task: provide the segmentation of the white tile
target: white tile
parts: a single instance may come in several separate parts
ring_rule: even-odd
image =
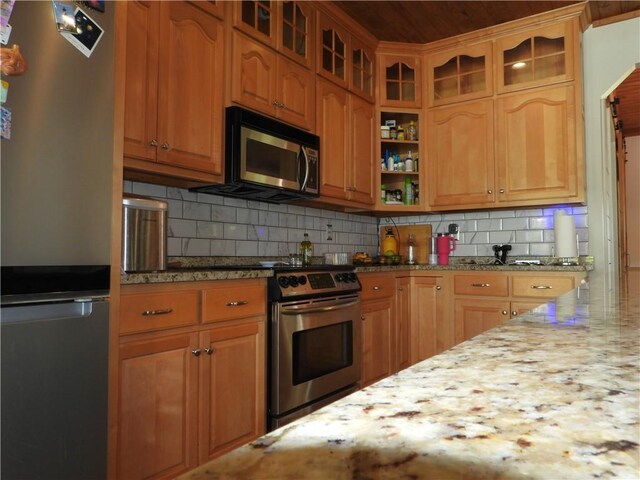
[[[254,241],[236,241],[236,256],[258,256],[258,243],[260,242]]]
[[[464,214],[464,218],[468,220],[486,219],[490,217],[488,212],[465,212]]]
[[[234,198],[224,197],[223,204],[227,206],[245,208],[247,207],[247,200],[245,199]]]
[[[290,213],[298,215],[305,215],[305,212],[306,208],[302,206],[296,205],[288,205],[287,208],[288,213]]]
[[[578,207],[572,207],[572,213],[575,215],[585,214],[584,215],[588,214],[588,210],[587,206],[582,206]]]
[[[268,227],[268,240],[273,241],[280,242],[278,241],[287,242],[288,238],[287,230],[282,228],[276,227]]]
[[[288,228],[296,228],[297,226],[297,216],[293,214],[285,213],[280,213],[279,215],[278,226]]]
[[[477,248],[477,255],[480,256],[492,256],[495,254],[492,250],[492,246],[490,245],[478,245]]]
[[[176,187],[167,187],[167,198],[172,198],[172,199],[189,201],[194,202],[199,201],[196,192],[191,192],[185,189]]]
[[[236,208],[222,205],[211,205],[211,220],[221,222],[236,222]]]
[[[462,238],[462,243],[469,244],[489,244],[489,232],[469,232],[463,234]]]
[[[224,239],[247,240],[247,225],[233,224],[229,224],[227,222],[224,226]]]
[[[579,242],[588,242],[588,229],[584,228],[577,228],[576,231],[578,238]]]
[[[529,218],[529,227],[533,229],[553,229],[553,225],[554,221],[552,216],[537,216]]]
[[[584,228],[588,227],[588,215],[584,214],[585,215],[574,215],[574,219],[576,227],[580,228]]]
[[[515,236],[514,232],[507,231],[501,232],[503,231],[494,231],[489,233],[490,243],[495,244],[504,244],[513,243]]]
[[[198,221],[197,224],[197,237],[202,238],[223,238],[224,234],[224,224],[220,223],[212,222],[202,222]]]
[[[134,182],[133,187],[132,193],[139,195],[148,196],[159,198],[167,198],[167,187],[159,185],[150,184],[146,183]]]
[[[207,204],[193,202],[183,201],[183,219],[202,220],[207,221],[211,220],[211,207]]]
[[[514,244],[512,245],[512,249],[508,254],[508,255],[513,256],[521,256],[530,255],[530,246],[527,242],[523,244]]]
[[[554,242],[555,240],[555,232],[552,228],[551,230],[544,230],[543,233],[543,242],[547,243]]]
[[[247,200],[247,208],[257,210],[268,210],[268,204],[262,202],[251,200]]]
[[[255,225],[259,223],[259,211],[246,208],[236,208],[236,222],[244,224]]]
[[[505,210],[503,211],[490,211],[489,213],[489,217],[492,218],[506,218],[515,217],[515,211],[511,210]]]
[[[208,256],[212,254],[210,248],[211,242],[207,239],[201,239],[189,238],[187,239],[183,239],[182,242],[183,255],[188,256]]]
[[[123,193],[132,193],[133,191],[133,182],[128,180],[125,180],[123,183]]]
[[[460,244],[458,243],[455,251],[454,252],[455,256],[478,256],[477,252],[478,246],[474,245]]]
[[[528,227],[528,218],[524,217],[519,217],[521,218],[515,217],[517,218],[506,218],[502,220],[502,230],[526,230]]]
[[[265,241],[269,239],[269,227],[257,225],[248,225],[248,240],[256,240]]]
[[[170,237],[167,240],[167,256],[183,256],[182,249],[182,238]]]
[[[465,218],[464,213],[447,213],[442,216],[442,220],[445,222],[453,223],[453,221],[458,220],[462,220]]]
[[[268,204],[268,210],[274,212],[286,213],[287,211],[287,205],[285,204],[279,205],[281,204]]]
[[[236,251],[235,246],[236,242],[233,240],[211,240],[211,256],[236,256]]]
[[[518,217],[526,217],[541,216],[543,211],[542,209],[522,209],[518,210],[515,210],[515,216]]]
[[[168,218],[167,236],[172,237],[182,237],[184,238],[191,237],[195,238],[197,230],[197,222],[193,220],[188,220]]]
[[[526,230],[524,231],[518,231],[514,233],[516,233],[515,242],[518,243],[539,243],[543,242],[543,230]]]
[[[327,210],[321,210],[320,216],[326,218],[336,218],[336,212]]]
[[[502,228],[502,219],[491,219],[487,220],[477,220],[477,231],[485,231],[489,232],[496,231],[500,231]]]
[[[279,242],[277,243],[278,247],[278,256],[286,256],[293,252],[289,250],[289,244],[285,242]]]
[[[197,193],[197,201],[202,203],[219,205],[223,205],[224,197],[223,197],[216,195],[204,193]]]
[[[183,218],[183,211],[182,213],[183,206],[183,202],[179,200],[167,199],[168,209],[168,218]]]
[[[553,252],[552,253],[553,247],[552,249],[553,244],[549,243],[539,243],[535,244],[530,244],[530,255],[541,256],[552,256]]]
[[[278,249],[278,242],[266,242],[260,241],[258,244],[258,256],[279,256]]]
[[[279,220],[279,215],[277,212],[273,212],[261,210],[259,212],[259,219],[258,223],[261,225],[264,225],[272,227],[277,227]]]

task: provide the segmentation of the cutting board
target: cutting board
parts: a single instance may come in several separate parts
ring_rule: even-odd
[[[430,253],[430,238],[432,235],[432,224],[424,224],[422,225],[400,225],[396,228],[391,225],[398,241],[400,255],[406,256],[406,247],[409,234],[413,234],[415,243],[417,250],[417,254],[416,258],[418,264],[428,264],[428,256]],[[388,225],[385,224],[380,230],[380,246],[382,244]]]

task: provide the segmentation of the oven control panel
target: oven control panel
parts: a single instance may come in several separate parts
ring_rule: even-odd
[[[288,271],[276,272],[274,278],[270,279],[269,295],[271,300],[277,300],[284,297],[289,298],[297,296],[318,296],[326,294],[332,294],[349,293],[355,291],[359,291],[361,287],[355,272],[342,270],[340,271],[318,271],[294,272]]]

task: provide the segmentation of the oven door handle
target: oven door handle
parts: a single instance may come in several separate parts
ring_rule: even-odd
[[[346,308],[352,307],[359,304],[359,300],[349,301],[349,302],[326,306],[320,307],[298,306],[281,306],[281,313],[285,314],[317,313],[334,311]]]

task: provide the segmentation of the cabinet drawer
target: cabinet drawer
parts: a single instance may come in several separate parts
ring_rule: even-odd
[[[185,290],[177,292],[165,292],[124,295],[121,297],[120,318],[120,333],[125,334],[193,325],[198,324],[199,314],[199,290]]]
[[[243,282],[233,286],[229,285],[218,288],[210,288],[203,291],[203,323],[211,323],[253,316],[266,315],[266,290],[264,285],[245,285]]]
[[[508,274],[479,274],[477,275],[456,275],[454,278],[454,293],[458,295],[501,296],[508,296]]]
[[[359,278],[362,288],[361,297],[362,301],[371,299],[386,298],[393,296],[395,291],[395,279],[393,276],[385,275],[368,275],[360,274]]]
[[[545,298],[555,298],[575,288],[576,286],[576,279],[571,276],[543,276],[538,275],[534,276],[516,276],[512,277],[512,294],[516,297]]]

